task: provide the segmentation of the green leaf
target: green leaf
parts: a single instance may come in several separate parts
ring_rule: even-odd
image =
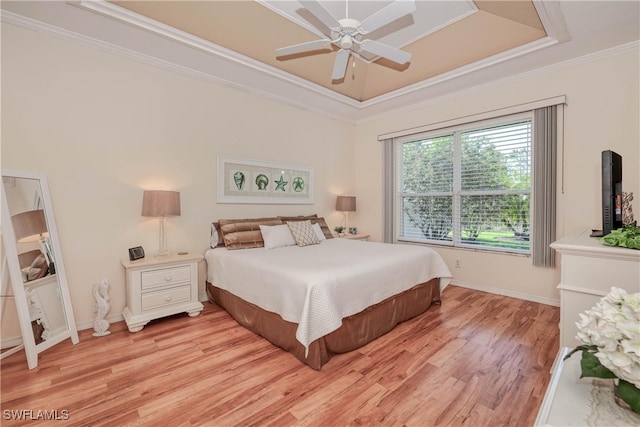
[[[594,353],[583,351],[582,355],[581,364],[581,378],[585,377],[608,378],[617,378],[609,369],[602,365]]]
[[[600,241],[608,245],[614,246],[618,246],[633,249],[640,249],[640,227],[638,227],[636,222],[612,231],[608,234],[599,239]]]
[[[634,412],[640,413],[640,390],[630,383],[624,380],[619,380],[619,383],[617,387],[618,394],[626,403],[630,405]]]

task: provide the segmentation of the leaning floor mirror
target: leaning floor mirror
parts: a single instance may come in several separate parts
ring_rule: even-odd
[[[79,342],[71,301],[47,180],[44,175],[27,172],[2,170],[2,197],[1,226],[3,247],[2,256],[2,308],[3,350],[1,359],[24,349],[29,370],[37,367],[39,353],[69,338],[75,344]],[[19,338],[5,339],[12,327],[21,334],[21,344]],[[15,301],[15,312],[11,308],[11,300]]]

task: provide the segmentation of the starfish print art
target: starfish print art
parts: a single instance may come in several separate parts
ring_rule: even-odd
[[[285,186],[288,182],[289,181],[284,181],[284,177],[282,175],[279,180],[275,181],[276,185],[275,191],[280,190],[285,191]]]

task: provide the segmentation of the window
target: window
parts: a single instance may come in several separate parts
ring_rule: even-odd
[[[397,240],[434,243],[458,247],[526,253],[530,253],[530,239],[532,180],[532,113],[525,113],[494,120],[482,121],[395,139],[396,159],[396,183],[395,200]]]

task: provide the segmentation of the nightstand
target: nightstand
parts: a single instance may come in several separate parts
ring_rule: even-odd
[[[365,241],[369,239],[370,235],[366,234],[354,234],[356,235],[349,234],[345,234],[342,238],[357,240],[361,240]]]
[[[151,320],[183,312],[187,312],[192,317],[196,317],[204,307],[198,300],[198,262],[204,258],[200,255],[188,253],[184,255],[173,254],[164,256],[152,256],[131,262],[128,258],[122,259],[122,264],[125,268],[127,304],[122,314],[130,332],[138,332]]]

